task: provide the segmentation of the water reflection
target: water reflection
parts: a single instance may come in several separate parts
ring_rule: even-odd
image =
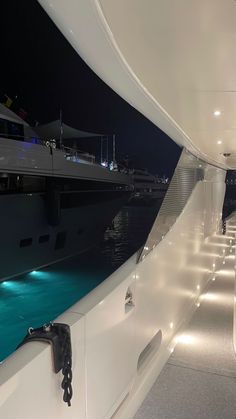
[[[144,242],[157,213],[159,205],[155,207],[126,207],[115,217],[113,228],[108,229],[100,246],[83,255],[77,256],[51,266],[45,269],[31,272],[18,278],[0,283],[0,361],[13,351],[24,336],[29,327],[38,327],[56,317],[89,292],[108,276],[135,252]]]

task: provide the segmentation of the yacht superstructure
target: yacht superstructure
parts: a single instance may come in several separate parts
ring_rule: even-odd
[[[41,140],[33,130],[10,110],[0,104],[1,115],[0,158],[0,206],[1,234],[0,245],[2,257],[0,271],[0,280],[47,265],[61,259],[84,251],[98,243],[104,230],[112,221],[117,212],[129,198],[129,177],[118,172],[114,173],[95,163],[93,156],[79,153],[76,149],[62,146],[58,149],[55,141]],[[13,257],[15,264],[10,264]]]
[[[202,417],[207,411],[207,418],[232,418],[231,406],[235,407],[235,384],[223,366],[234,364],[236,343],[235,301],[232,278],[235,274],[235,245],[236,221],[234,212],[222,225],[222,210],[225,192],[225,177],[227,169],[236,169],[234,127],[236,74],[235,35],[236,3],[220,0],[192,1],[152,0],[148,3],[141,0],[69,0],[39,0],[41,4],[72,45],[103,80],[184,148],[156,221],[143,248],[94,290],[56,320],[70,326],[72,347],[73,391],[72,407],[68,408],[61,400],[61,373],[55,374],[52,370],[51,347],[47,344],[38,341],[25,344],[1,365],[1,416],[10,418],[31,419],[34,411],[34,418],[84,418],[88,419],[133,418],[142,402],[149,393],[148,399],[137,414],[137,418],[175,417],[175,411],[184,419]],[[155,407],[155,388],[167,388],[159,405],[159,412]],[[195,393],[190,392],[192,403],[177,392],[192,388]],[[215,343],[220,341],[223,335],[224,358]],[[206,353],[210,360],[208,366],[202,360]],[[188,351],[180,350],[181,343],[189,347]],[[153,391],[148,393],[163,369]],[[174,406],[179,399],[184,406]],[[168,368],[173,370],[168,380]],[[214,366],[214,357],[220,361]],[[206,288],[216,282],[216,287]],[[168,394],[175,395],[168,400]]]
[[[163,199],[167,190],[168,186],[167,182],[164,183],[161,179],[153,175],[146,170],[148,169],[134,169],[130,171],[131,177],[134,188],[134,190],[129,200],[130,205],[134,205],[143,204],[150,205],[154,204],[158,200]]]

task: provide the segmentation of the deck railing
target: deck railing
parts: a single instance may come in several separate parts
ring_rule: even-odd
[[[60,146],[59,142],[54,139],[45,139],[37,137],[34,137],[30,136],[30,137],[18,135],[14,135],[9,138],[5,133],[0,133],[0,137],[2,137],[11,140],[26,142],[28,143],[41,145],[50,148],[59,150],[63,152],[64,152],[64,156],[66,160],[78,163],[86,163],[95,164],[95,156],[77,148],[73,148],[65,146],[62,143]]]

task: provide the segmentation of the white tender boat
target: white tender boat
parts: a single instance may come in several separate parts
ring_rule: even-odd
[[[25,344],[1,365],[1,401],[0,414],[1,418],[38,419],[64,419],[145,418],[231,418],[235,416],[236,402],[236,363],[233,345],[235,345],[234,296],[236,215],[232,214],[222,226],[222,208],[224,200],[226,170],[236,168],[236,147],[235,140],[236,72],[235,35],[236,5],[235,1],[211,0],[197,1],[191,0],[149,0],[39,0],[41,4],[71,44],[100,77],[118,93],[184,148],[161,209],[142,251],[132,257],[105,281],[56,320],[70,325],[72,348],[73,392],[72,406],[68,408],[62,401],[61,372],[55,374],[52,367],[51,347],[47,343],[35,341]]]

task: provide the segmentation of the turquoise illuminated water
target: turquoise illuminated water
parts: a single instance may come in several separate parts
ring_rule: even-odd
[[[86,254],[71,258],[39,271],[33,272],[0,284],[0,361],[12,353],[25,335],[29,326],[38,327],[55,318],[98,285],[123,263],[143,244],[157,213],[159,207],[124,207],[116,217],[114,221],[114,230],[107,230],[99,247],[95,248]]]

